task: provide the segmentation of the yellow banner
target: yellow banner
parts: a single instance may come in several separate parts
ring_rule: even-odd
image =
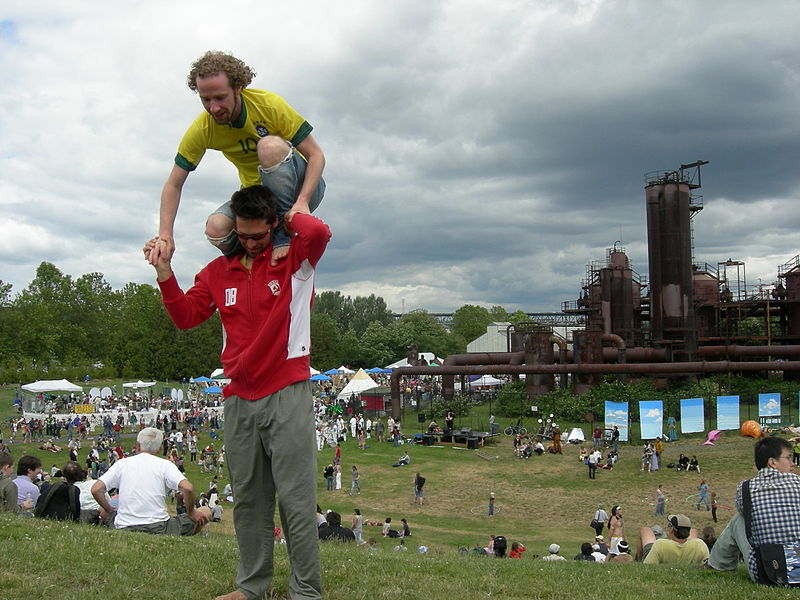
[[[76,414],[89,413],[95,413],[95,406],[91,404],[79,404],[74,406],[74,411]]]

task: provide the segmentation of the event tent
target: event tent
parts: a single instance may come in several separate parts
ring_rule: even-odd
[[[505,382],[489,375],[485,375],[473,381],[471,381],[469,385],[472,387],[492,387],[496,386],[503,385]]]
[[[429,365],[432,364],[442,364],[443,361],[434,354],[429,352],[420,352],[418,357],[425,359]],[[408,359],[404,358],[396,362],[386,366],[387,369],[391,369],[396,368],[409,366]]]
[[[343,365],[341,365],[337,370],[338,373],[343,374],[352,374],[356,372]]]
[[[33,393],[40,393],[60,391],[71,391],[80,392],[84,391],[81,387],[71,383],[65,379],[59,380],[42,380],[21,386],[21,389]]]
[[[366,390],[374,388],[379,386],[363,369],[359,369],[358,371],[346,386],[337,396],[337,400],[346,400],[350,398],[354,395],[359,394]]]
[[[221,394],[222,392],[222,388],[218,386],[210,386],[201,390],[201,393],[210,394]]]
[[[138,382],[123,383],[123,388],[130,388],[137,389],[150,387],[156,385],[156,382],[144,382],[141,380],[136,381]]]
[[[195,378],[189,380],[193,383],[203,382],[206,383],[212,383],[213,381],[211,378],[203,376]]]
[[[312,375],[310,378],[311,381],[330,381],[333,379],[332,378],[326,375],[318,373],[319,374]]]

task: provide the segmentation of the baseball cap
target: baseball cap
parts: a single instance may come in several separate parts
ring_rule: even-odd
[[[691,520],[688,516],[681,514],[677,514],[673,515],[669,515],[668,519],[668,523],[673,527],[691,528],[692,526]]]
[[[559,552],[561,547],[557,544],[554,543],[549,546],[549,551],[551,554],[555,554]]]
[[[604,541],[604,536],[602,535],[597,535],[595,538],[595,540],[600,541]]]

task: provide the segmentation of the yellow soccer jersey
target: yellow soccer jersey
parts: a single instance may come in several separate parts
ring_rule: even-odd
[[[243,89],[241,93],[242,101],[242,113],[237,121],[229,125],[218,125],[209,113],[204,111],[189,127],[180,143],[174,164],[188,171],[194,171],[199,164],[207,149],[218,150],[237,167],[242,187],[262,183],[258,169],[259,163],[256,148],[259,139],[268,135],[277,135],[290,142],[295,146],[304,140],[312,130],[312,126],[303,119],[283,98],[269,91],[250,89]]]

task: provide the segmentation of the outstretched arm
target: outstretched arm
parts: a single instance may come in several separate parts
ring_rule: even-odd
[[[189,172],[175,164],[163,188],[161,196],[159,231],[159,238],[166,243],[163,247],[159,246],[148,260],[155,266],[164,252],[170,260],[175,250],[174,237],[174,225],[181,197],[182,188],[188,176]]]

